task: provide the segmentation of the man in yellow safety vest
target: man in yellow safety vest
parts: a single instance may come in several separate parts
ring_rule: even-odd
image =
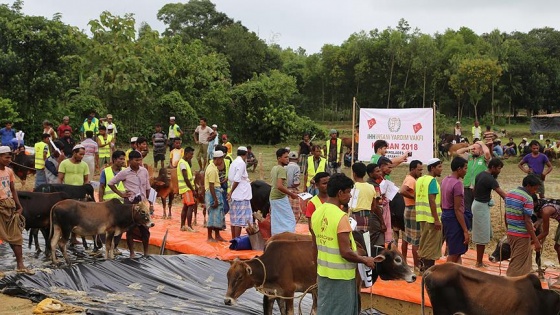
[[[325,172],[327,163],[325,158],[321,157],[322,152],[320,146],[314,144],[311,149],[311,154],[308,158],[306,171],[304,175],[304,181],[305,185],[304,187],[304,191],[308,191],[314,195],[318,193],[316,188],[312,183],[314,176],[320,172]]]
[[[111,156],[114,143],[114,139],[112,135],[107,135],[107,128],[103,125],[99,127],[99,135],[97,138],[98,150],[99,164],[100,168],[102,167],[106,167],[110,164],[111,160]]]
[[[184,151],[184,156],[179,161],[176,170],[178,182],[178,191],[182,196],[183,206],[181,214],[181,231],[186,231],[193,232],[195,231],[192,226],[192,218],[196,203],[195,199],[197,194],[195,187],[191,161],[194,154],[194,148],[190,147],[186,147]],[[187,226],[185,226],[185,221],[187,221]]]
[[[123,202],[123,198],[118,195],[112,190],[108,187],[107,183],[117,174],[125,167],[125,152],[120,150],[116,150],[111,156],[112,160],[112,166],[106,167],[102,170],[100,175],[99,198],[102,201],[107,201],[113,199],[117,199],[121,202]],[[121,237],[120,235],[114,237],[114,251],[113,249],[114,255],[120,255],[121,253],[118,247]],[[125,189],[123,183],[119,182],[116,186],[117,190],[125,194]],[[104,241],[104,237],[101,237],[103,243]]]
[[[37,143],[34,145],[35,157],[35,167],[36,171],[35,184],[35,188],[42,184],[47,184],[47,179],[45,171],[45,163],[46,159],[50,156],[49,146],[50,140],[50,134],[42,134],[42,141]]]
[[[341,168],[341,164],[343,160],[343,156],[344,154],[342,144],[342,140],[338,136],[338,132],[334,129],[330,129],[330,139],[326,141],[326,150],[325,154],[327,155],[327,170],[331,175],[335,173],[340,173],[342,172]]]
[[[355,280],[356,269],[357,263],[362,263],[373,269],[375,261],[382,259],[378,257],[359,256],[356,252],[356,244],[352,235],[352,231],[347,214],[340,209],[340,205],[347,205],[351,197],[350,192],[355,183],[344,174],[333,174],[330,178],[327,186],[328,200],[315,211],[311,218],[313,244],[317,253],[317,265],[318,305],[317,314],[358,314],[359,310],[358,303],[358,292]]]

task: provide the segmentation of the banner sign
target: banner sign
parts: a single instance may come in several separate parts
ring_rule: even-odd
[[[372,155],[375,154],[374,147],[375,140],[386,140],[389,144],[385,157],[392,158],[400,156],[410,151],[412,155],[407,160],[419,160],[425,163],[433,156],[433,108],[387,109],[381,109],[371,108],[369,109],[360,109],[359,134],[359,142],[358,159],[361,161],[370,161]]]

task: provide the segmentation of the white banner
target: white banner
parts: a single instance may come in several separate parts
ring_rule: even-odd
[[[412,156],[408,158],[409,162],[413,160],[419,160],[425,163],[433,156],[433,110],[429,108],[389,109],[360,109],[359,134],[359,144],[358,159],[361,161],[369,161],[374,153],[374,144],[376,140],[383,140],[387,141],[389,145],[386,153],[386,157],[391,158],[403,155],[408,151],[412,153]]]

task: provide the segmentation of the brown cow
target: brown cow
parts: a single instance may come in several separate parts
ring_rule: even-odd
[[[66,250],[66,243],[68,242],[71,232],[84,236],[93,236],[97,234],[106,234],[106,255],[107,259],[113,259],[113,236],[121,234],[133,225],[144,225],[149,228],[154,226],[151,220],[149,210],[149,206],[145,203],[130,205],[126,205],[115,199],[107,201],[98,203],[84,202],[73,200],[67,200],[61,201],[54,205],[51,211],[51,255],[53,264],[56,264],[56,245],[58,244],[68,265],[70,265]]]
[[[175,195],[171,183],[171,178],[169,177],[167,168],[161,168],[158,173],[158,177],[150,179],[150,185],[157,193],[157,197],[161,198],[163,209],[163,219],[167,218],[171,219],[172,215],[171,211],[172,205],[173,200]],[[169,199],[168,215],[166,215],[166,211],[167,199]],[[172,172],[176,172],[176,169],[171,169]]]
[[[451,158],[456,156],[459,149],[469,147],[470,144],[465,142],[461,142],[461,143],[452,144],[449,148],[448,151],[448,156]]]
[[[505,314],[530,315],[534,314],[545,315],[556,315],[560,313],[560,294],[552,290],[543,289],[537,276],[533,274],[519,277],[505,277],[493,275],[452,263],[447,263],[431,267],[424,273],[422,288],[424,284],[430,298],[434,315],[455,314],[459,313],[470,314],[498,315]]]
[[[310,235],[301,235],[290,233],[281,233],[270,238],[266,245],[265,250],[262,256],[246,261],[234,261],[228,271],[228,288],[224,302],[228,305],[232,305],[239,296],[249,288],[263,286],[266,291],[270,293],[274,292],[281,296],[292,297],[295,292],[303,292],[316,283],[317,269],[312,240]],[[390,280],[403,279],[409,282],[414,282],[416,277],[399,252],[394,250],[384,250],[375,257],[377,270],[382,280]],[[293,299],[285,299],[285,303],[279,304],[284,315],[283,304],[288,315],[293,313]],[[265,297],[262,304],[266,314],[271,314],[273,300]],[[313,310],[316,311],[316,289],[311,291],[313,298]],[[266,267],[266,279],[263,280],[265,273],[263,267]]]

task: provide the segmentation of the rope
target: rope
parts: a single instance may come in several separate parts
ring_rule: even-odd
[[[264,287],[266,280],[267,273],[266,268],[264,264],[261,259],[257,257],[253,259],[257,261],[262,265],[264,275],[263,278],[262,284],[256,288],[257,291],[270,298],[278,298],[286,300],[294,299],[299,299],[298,308],[299,306],[299,314],[302,315],[302,313],[301,304],[303,299],[308,292],[317,288],[317,284],[314,284],[309,287],[301,294],[297,296],[288,297],[279,295],[277,294],[277,290],[275,289],[273,294],[268,293]]]
[[[18,163],[11,161],[10,164],[13,164],[18,166],[24,168],[31,170],[37,171],[37,169],[36,168],[32,168]]]

